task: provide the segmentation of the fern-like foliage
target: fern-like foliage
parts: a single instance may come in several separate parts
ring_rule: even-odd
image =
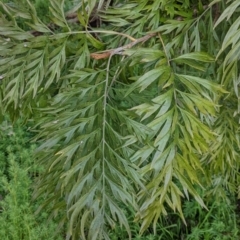
[[[25,0],[26,8],[1,2],[0,29],[0,74],[1,80],[0,101],[1,113],[8,112],[13,119],[22,116],[35,119],[39,133],[36,139],[42,143],[35,155],[47,169],[41,177],[35,194],[46,195],[46,204],[53,203],[55,213],[66,208],[66,218],[62,221],[69,221],[68,239],[109,239],[108,234],[110,227],[114,228],[116,222],[125,227],[131,238],[131,233],[127,219],[121,208],[122,204],[129,205],[136,211],[136,219],[142,223],[140,234],[151,225],[155,226],[161,214],[166,214],[169,208],[178,212],[184,221],[181,204],[184,198],[188,199],[191,194],[203,208],[204,203],[196,190],[196,186],[201,187],[208,182],[216,195],[216,188],[226,188],[235,192],[239,166],[237,159],[239,152],[239,127],[236,119],[239,112],[238,90],[239,86],[239,55],[233,54],[239,51],[239,19],[234,12],[239,10],[240,1],[230,1],[227,6],[221,1],[199,1],[198,5],[193,1],[158,0],[154,1],[75,1],[70,10],[65,5],[67,1],[61,0],[50,0],[50,14],[51,24],[43,23],[30,1]],[[225,19],[231,19],[231,27]],[[215,181],[224,177],[223,181]]]

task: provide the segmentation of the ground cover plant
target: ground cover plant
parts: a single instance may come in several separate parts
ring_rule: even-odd
[[[5,120],[0,126],[0,154],[0,198],[0,239],[16,240],[23,239],[29,240],[38,239],[57,240],[64,239],[61,235],[61,231],[56,235],[58,223],[48,220],[51,213],[45,210],[36,215],[34,214],[42,201],[38,200],[32,201],[33,186],[32,185],[36,176],[41,172],[41,168],[35,163],[33,156],[33,151],[36,146],[30,143],[31,134],[21,125],[19,121],[13,127],[9,120]]]
[[[180,217],[183,225],[195,227],[187,237],[203,238],[236,237],[235,227],[225,232],[218,231],[221,221],[215,222],[207,212],[215,211],[218,204],[226,206],[229,198],[232,206],[239,193],[239,55],[240,48],[239,19],[240,1],[202,0],[197,1],[183,0],[162,0],[76,1],[52,0],[42,5],[37,1],[22,0],[10,2],[0,0],[0,115],[8,114],[13,121],[21,117],[25,121],[32,119],[38,133],[35,139],[40,145],[35,152],[35,159],[46,170],[40,175],[33,197],[45,197],[45,207],[51,203],[54,214],[65,212],[62,222],[68,225],[66,239],[110,239],[111,232],[119,226],[126,232],[129,238],[134,237],[128,213],[130,209],[138,226],[139,237],[153,227],[152,237],[157,234],[160,220],[175,214]],[[192,202],[199,205],[209,221],[199,218],[201,223],[189,223],[185,207]],[[47,9],[46,16],[41,16],[40,6]],[[207,232],[205,222],[210,224]]]

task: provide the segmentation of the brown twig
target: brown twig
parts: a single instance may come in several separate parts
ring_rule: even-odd
[[[113,49],[107,50],[102,52],[92,53],[90,55],[91,57],[97,60],[101,59],[105,59],[116,54],[123,55],[123,51],[131,48],[137,44],[142,42],[142,43],[146,41],[152,37],[156,35],[156,33],[152,33],[138,39],[136,39],[130,43],[126,45]]]

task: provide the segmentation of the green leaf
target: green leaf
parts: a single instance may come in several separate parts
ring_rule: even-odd
[[[124,50],[124,52],[125,54],[134,58],[138,58],[142,59],[139,61],[144,62],[149,62],[153,61],[158,60],[162,57],[164,57],[164,53],[161,51],[157,49],[153,49],[139,48],[137,49],[128,49]]]
[[[216,26],[219,25],[226,17],[226,20],[229,20],[232,15],[238,7],[239,7],[240,3],[239,1],[233,1],[232,4],[229,5],[223,12],[214,25],[214,28],[218,27]]]
[[[0,31],[1,35],[7,38],[12,38],[18,40],[27,40],[33,37],[32,36],[30,33],[26,32],[21,29],[16,27],[6,26],[0,26]],[[22,47],[24,47],[24,44],[22,44]]]
[[[239,30],[240,22],[240,18],[239,16],[231,26],[228,31],[223,41],[221,49],[218,55],[218,57],[220,53],[224,50],[231,44],[235,45],[237,43],[240,38],[240,28]]]
[[[151,84],[155,81],[159,79],[164,73],[169,72],[169,68],[164,66],[163,66],[155,69],[153,69],[146,73],[135,82],[129,89],[126,93],[125,96],[129,95],[129,94],[137,88],[141,87],[140,92],[141,92],[145,89]]]
[[[197,77],[188,75],[184,75],[176,74],[177,77],[181,80],[186,80],[190,83],[200,85],[204,88],[205,88],[211,92],[215,93],[219,93],[219,92],[223,93],[227,93],[227,91],[223,89],[220,85],[217,84],[212,81]]]
[[[95,48],[100,49],[102,49],[104,45],[104,44],[95,38],[90,34],[87,34],[87,38]]]
[[[172,59],[175,60],[183,60],[188,59],[197,61],[206,62],[213,62],[215,59],[207,53],[203,52],[193,52],[191,53],[184,54],[180,56],[177,56],[179,57]]]
[[[53,0],[51,1],[50,2],[51,6],[49,8],[52,15],[51,18],[53,22],[57,25],[61,27],[66,28],[69,30],[69,27],[67,22],[65,18],[64,11],[64,4],[65,0]]]

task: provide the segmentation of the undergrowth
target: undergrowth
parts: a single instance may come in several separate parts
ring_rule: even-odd
[[[41,170],[35,163],[32,153],[36,145],[29,143],[31,135],[18,121],[13,127],[6,119],[0,126],[0,239],[9,240],[39,240],[43,239],[48,240],[58,240],[63,239],[60,232],[57,234],[57,223],[52,220],[48,220],[50,213],[46,210],[41,211],[38,215],[34,214],[42,200],[32,201],[33,183],[36,175],[38,175]]]
[[[236,240],[240,239],[239,230],[239,220],[238,222],[239,215],[236,211],[236,207],[234,201],[234,197],[230,197],[228,202],[219,199],[213,198],[206,203],[208,209],[202,209],[195,200],[185,201],[183,207],[183,213],[186,221],[185,225],[178,214],[174,213],[169,209],[169,212],[167,216],[162,216],[158,222],[155,235],[152,228],[150,228],[141,236],[139,233],[141,225],[134,222],[134,211],[129,209],[125,210],[129,216],[128,221],[132,223],[131,225],[132,239],[135,240]],[[116,226],[115,229],[110,231],[110,239],[113,240],[128,239],[128,234],[120,226]]]

